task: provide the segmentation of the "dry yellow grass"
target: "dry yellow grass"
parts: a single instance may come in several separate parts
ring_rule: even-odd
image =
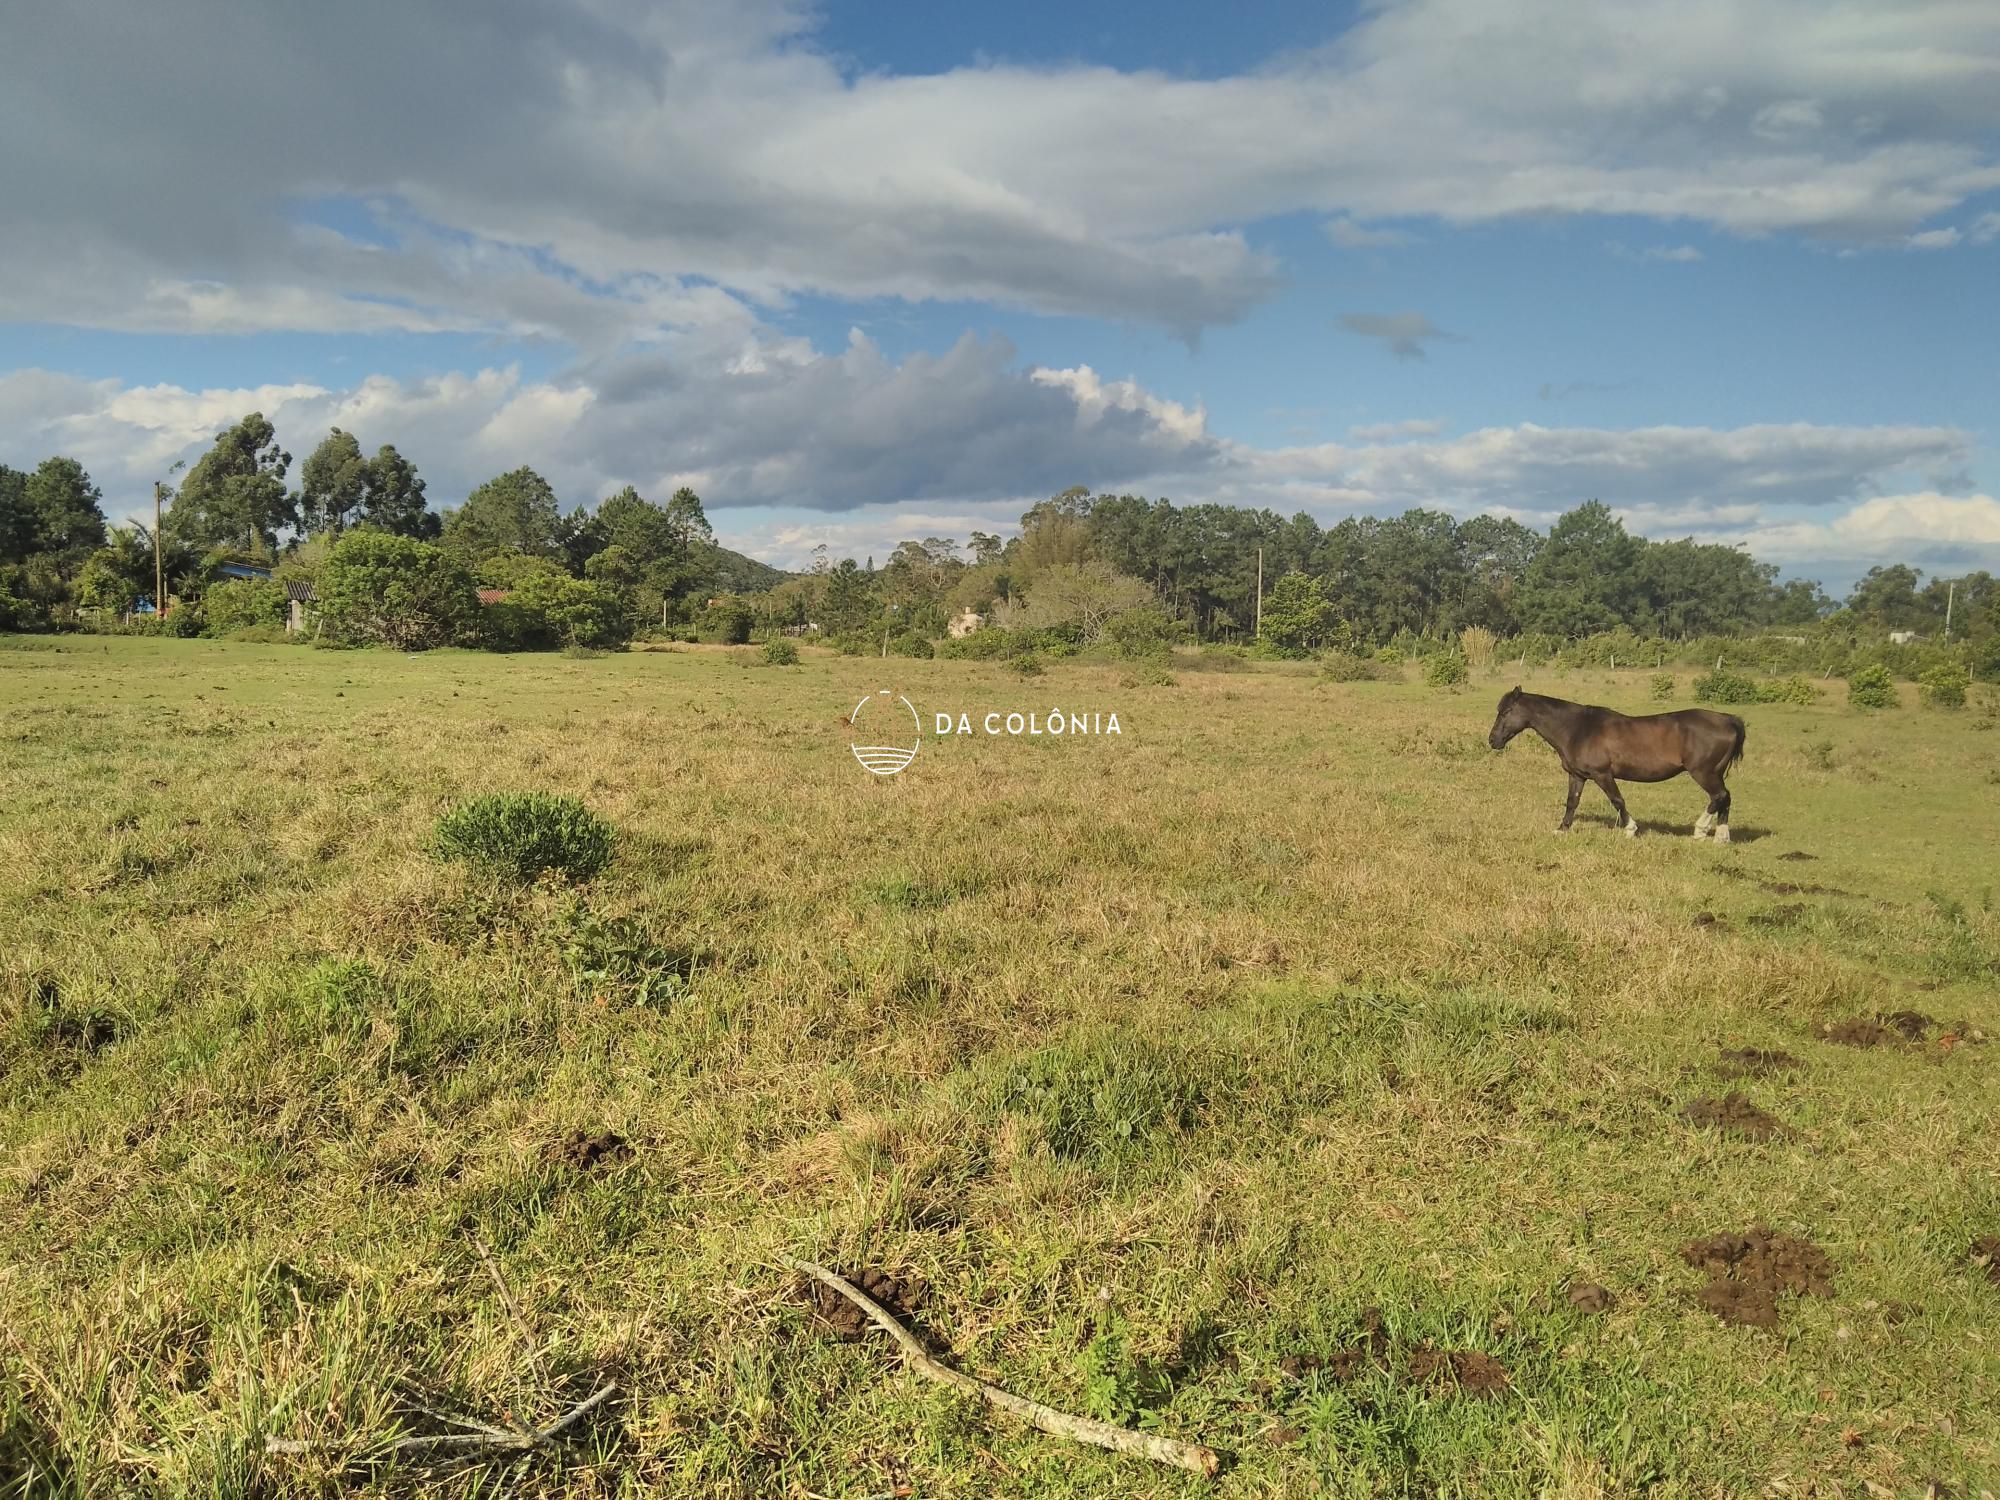
[[[2000,1232],[1999,1055],[1964,1029],[2000,1030],[1991,850],[2000,846],[2000,735],[1991,716],[1755,708],[1729,850],[1681,838],[1703,801],[1687,782],[1627,791],[1649,837],[1614,837],[1600,800],[1556,840],[1563,779],[1541,746],[1486,750],[1493,694],[1182,665],[1172,685],[1130,685],[1122,668],[1062,662],[1027,683],[994,666],[808,656],[792,670],[719,649],[581,659],[364,653],[120,639],[0,653],[0,1452],[39,1494],[377,1492],[774,1495],[1194,1493],[1197,1483],[1007,1427],[814,1330],[775,1263],[780,1252],[924,1280],[920,1320],[966,1369],[1057,1405],[1135,1401],[1149,1424],[1230,1451],[1223,1494],[1908,1493],[1935,1476],[1964,1494],[1994,1485],[2000,1294],[1964,1257],[1975,1235]],[[407,1474],[260,1455],[262,1436],[330,1437],[423,1424],[411,1406],[546,1418],[610,1371],[631,1394],[556,1465]],[[622,830],[618,863],[584,888],[495,886],[425,853],[434,819],[457,798],[497,788],[572,792]],[[1760,1221],[1814,1239],[1837,1264],[1835,1296],[1786,1304],[1780,1333],[1723,1325],[1698,1305],[1683,1242]],[[930,739],[909,772],[877,781],[849,758],[843,713],[886,682],[923,711],[1119,712],[1120,737]],[[1335,1352],[1374,1304],[1403,1352],[1425,1341],[1500,1358],[1510,1393],[1484,1402],[1373,1370],[1345,1383],[1284,1358]],[[1818,1040],[1819,1022],[1907,1008],[1965,1028],[1866,1052]],[[1702,1133],[1677,1108],[1739,1086],[1790,1128],[1763,1146]],[[1714,1071],[1719,1047],[1784,1048],[1799,1069],[1735,1084]],[[1528,686],[1640,709],[1647,678],[1597,675]],[[560,1159],[567,1138],[609,1131],[632,1147],[585,1170]],[[1578,1278],[1612,1287],[1619,1305],[1592,1319],[1561,1294]],[[686,965],[692,979],[634,1003],[635,975]],[[525,1318],[512,1318],[472,1246],[490,1244]]]

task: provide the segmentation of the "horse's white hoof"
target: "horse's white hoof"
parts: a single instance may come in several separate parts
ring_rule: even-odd
[[[1715,831],[1715,841],[1721,844],[1729,844],[1731,840],[1729,829],[1725,823],[1717,827]]]
[[[1639,826],[1635,820],[1630,820],[1626,823],[1624,831],[1628,837],[1635,838],[1639,835],[1640,830]]]
[[[1698,826],[1693,830],[1691,837],[1696,840],[1701,840],[1706,839],[1709,835],[1709,831],[1706,827]]]
[[[1557,834],[1568,834],[1570,831],[1569,827],[1565,825],[1558,825],[1553,831]]]

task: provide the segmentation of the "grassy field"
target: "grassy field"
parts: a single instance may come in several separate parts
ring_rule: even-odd
[[[1684,837],[1704,801],[1688,781],[1626,790],[1646,837],[1618,837],[1595,789],[1568,838],[1555,837],[1565,778],[1532,735],[1496,756],[1484,737],[1507,676],[1447,694],[1413,684],[1321,684],[1309,669],[1196,670],[1144,685],[1117,667],[1058,664],[1030,681],[981,663],[839,660],[763,668],[751,652],[686,648],[580,660],[86,639],[0,641],[0,1493],[39,1496],[375,1493],[790,1496],[1909,1495],[2000,1489],[2000,1290],[1968,1248],[2000,1230],[2000,915],[2000,722],[1990,698],[1959,714],[1771,706],[1753,708],[1727,849]],[[784,1254],[875,1274],[957,1366],[1028,1396],[1216,1446],[1228,1461],[1216,1483],[1038,1435],[900,1369],[883,1339],[841,1340],[802,1298]],[[500,788],[576,793],[621,829],[618,860],[588,885],[505,887],[426,854],[432,824],[459,797]],[[435,1411],[544,1422],[608,1378],[623,1392],[557,1457],[431,1470],[262,1452],[266,1434],[362,1447],[371,1434],[436,1431]],[[908,772],[878,781],[849,758],[847,709],[886,684],[933,712],[1118,712],[1120,736],[931,738]],[[1760,1225],[1800,1240],[1784,1265],[1825,1295],[1778,1295],[1773,1327],[1724,1322],[1683,1246]],[[1530,678],[1529,688],[1646,711],[1645,675]],[[1682,1112],[1736,1090],[1777,1123],[1724,1132]],[[1901,1012],[1903,1029],[1834,1041],[1822,1027]]]

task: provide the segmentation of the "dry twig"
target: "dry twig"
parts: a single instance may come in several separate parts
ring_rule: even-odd
[[[616,1383],[606,1383],[552,1424],[541,1428],[525,1428],[511,1432],[476,1423],[478,1431],[410,1436],[385,1441],[378,1438],[367,1442],[364,1449],[370,1456],[403,1456],[441,1453],[522,1452],[552,1445],[556,1439],[618,1393]],[[354,1445],[343,1440],[289,1439],[266,1436],[265,1453],[279,1455],[345,1451]],[[468,1419],[452,1418],[463,1423]]]
[[[1071,1415],[1009,1392],[946,1366],[931,1357],[901,1324],[872,1299],[842,1277],[815,1263],[784,1257],[787,1265],[841,1294],[895,1341],[912,1368],[926,1377],[972,1395],[1051,1434],[1125,1454],[1142,1456],[1213,1478],[1221,1462],[1215,1451],[1205,1446],[1136,1432],[1088,1418]]]

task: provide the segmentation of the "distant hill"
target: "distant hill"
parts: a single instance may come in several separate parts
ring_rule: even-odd
[[[709,586],[719,592],[752,593],[765,591],[793,576],[782,570],[727,548],[716,546],[711,550]]]

